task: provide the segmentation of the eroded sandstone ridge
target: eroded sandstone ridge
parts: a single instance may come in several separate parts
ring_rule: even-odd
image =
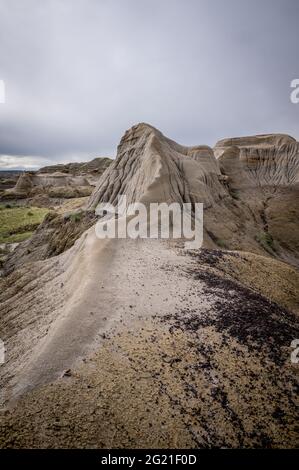
[[[203,202],[205,210],[205,243],[206,247],[247,250],[284,259],[294,264],[298,264],[298,248],[297,223],[299,215],[299,144],[291,137],[284,135],[266,135],[222,140],[216,144],[214,150],[206,146],[186,147],[177,144],[164,136],[156,129],[146,124],[139,124],[126,132],[119,145],[116,159],[106,171],[90,198],[88,209],[94,209],[99,202],[109,202],[115,205],[119,194],[126,194],[128,202],[140,201],[147,202]]]
[[[98,184],[96,189],[90,199],[89,207],[95,207],[99,201],[115,203],[118,194],[126,194],[128,202],[142,201],[147,202],[204,202],[208,206],[226,195],[221,181],[221,173],[212,149],[206,146],[184,147],[165,137],[157,129],[145,124],[140,124],[126,132],[118,147],[117,157]]]
[[[47,224],[38,231],[44,250],[39,250],[38,238],[32,238],[23,253],[21,267],[11,262],[10,274],[0,280],[1,294],[0,331],[6,347],[6,361],[1,367],[2,412],[0,442],[2,447],[154,447],[293,447],[298,445],[296,393],[298,385],[298,366],[291,361],[292,341],[299,336],[298,265],[298,143],[289,136],[272,135],[220,141],[214,149],[204,146],[188,148],[174,143],[148,124],[139,124],[126,132],[119,145],[116,160],[105,170],[88,202],[87,213],[92,215],[99,201],[116,203],[118,195],[126,194],[128,201],[159,202],[204,202],[204,249],[185,251],[181,240],[98,240],[93,225],[81,235],[78,229],[75,243],[57,256],[45,251],[53,242],[53,235],[46,236]],[[64,229],[56,226],[56,240]]]
[[[95,184],[101,175],[109,165],[111,161],[109,158],[97,158],[89,162],[64,164],[59,164],[42,168],[36,172],[23,172],[19,177],[14,187],[6,190],[0,195],[3,200],[33,198],[39,195],[47,196],[51,199],[64,198],[71,198],[89,196],[92,192]]]
[[[288,135],[264,135],[240,138],[226,139],[219,141],[214,148],[214,153],[219,160],[224,172],[235,172],[235,179],[231,181],[231,185],[236,189],[244,187],[251,188],[267,186],[273,187],[293,185],[299,182],[298,176],[299,168],[299,145],[297,141]]]

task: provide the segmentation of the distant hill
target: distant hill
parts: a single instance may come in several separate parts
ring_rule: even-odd
[[[58,164],[44,167],[39,170],[38,169],[38,173],[51,173],[58,172],[67,173],[73,175],[81,175],[92,174],[98,176],[102,174],[112,161],[110,158],[105,157],[101,158],[102,157],[98,157],[88,162],[75,162],[64,164]]]
[[[91,194],[96,183],[100,177],[112,161],[110,158],[96,158],[89,162],[60,164],[43,167],[37,171],[16,172],[13,176],[3,178],[2,183],[2,188],[3,192],[1,195],[2,200],[13,199],[22,199],[31,198],[41,194],[46,195],[50,198],[70,198],[88,196]]]
[[[19,176],[22,172],[21,170],[0,170],[0,191],[14,187],[17,181]]]

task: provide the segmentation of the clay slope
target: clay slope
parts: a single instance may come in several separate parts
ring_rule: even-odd
[[[298,445],[295,429],[297,418],[296,395],[296,366],[290,363],[291,343],[299,334],[298,322],[294,315],[251,289],[223,275],[218,267],[208,267],[202,257],[206,253],[208,259],[218,258],[217,252],[185,253],[180,247],[157,241],[118,240],[105,244],[95,238],[93,228],[70,251],[51,260],[36,263],[16,272],[4,281],[1,314],[1,334],[7,346],[7,363],[3,366],[1,387],[4,411],[2,415],[0,441],[2,447],[214,447],[292,447]],[[271,283],[271,273],[265,265],[264,272]],[[283,287],[286,296],[290,286]]]
[[[294,197],[295,184],[268,183],[236,189],[232,184],[235,166],[239,164],[240,154],[235,145],[233,169],[225,168],[209,147],[183,147],[168,139],[151,126],[141,124],[129,130],[120,142],[116,159],[104,173],[89,201],[88,210],[94,210],[99,202],[116,203],[118,194],[126,194],[128,201],[204,202],[205,246],[211,249],[185,251],[181,240],[98,240],[93,225],[64,253],[42,261],[29,260],[0,281],[0,331],[6,347],[6,361],[1,367],[2,414],[0,439],[1,447],[102,447],[106,448],[141,447],[293,447],[298,445],[296,430],[297,414],[296,398],[297,366],[291,363],[292,341],[299,336],[297,287],[299,271],[276,258],[288,257],[293,262],[297,261],[296,239],[278,232],[278,217],[282,209],[289,225],[293,223],[284,206],[288,198]],[[273,242],[256,238],[261,231],[273,237]],[[225,243],[236,251],[219,250],[219,245]]]

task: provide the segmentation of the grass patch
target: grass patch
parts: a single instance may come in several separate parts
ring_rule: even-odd
[[[227,244],[225,241],[225,240],[217,238],[216,237],[216,242],[219,247],[224,249],[228,249],[228,245]]]
[[[77,223],[81,221],[83,217],[83,212],[76,212],[69,215],[69,220]]]
[[[262,232],[256,236],[256,239],[263,248],[271,254],[276,251],[274,243],[274,240],[271,234],[267,232]]]
[[[28,239],[43,220],[45,216],[49,211],[45,208],[29,207],[8,207],[2,206],[0,212],[0,243],[16,243]]]
[[[14,202],[4,203],[0,203],[0,210],[9,209],[19,207],[25,207],[20,205],[17,202],[13,201]]]
[[[0,237],[1,243],[19,243],[31,237],[34,232],[30,231],[29,232],[25,232],[21,233],[13,234],[6,238],[5,237],[1,238]]]
[[[238,200],[240,199],[239,193],[240,192],[234,189],[232,189],[231,188],[230,193],[233,199]]]

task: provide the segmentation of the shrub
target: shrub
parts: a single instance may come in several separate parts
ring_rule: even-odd
[[[256,239],[265,250],[271,253],[275,252],[276,250],[273,237],[272,236],[269,232],[262,232],[255,237]]]
[[[228,248],[227,243],[226,244],[225,240],[217,238],[216,241],[217,245],[221,248],[226,249]]]
[[[77,213],[73,213],[69,215],[69,220],[77,223],[81,221],[83,216],[83,213],[81,212],[75,212]]]

